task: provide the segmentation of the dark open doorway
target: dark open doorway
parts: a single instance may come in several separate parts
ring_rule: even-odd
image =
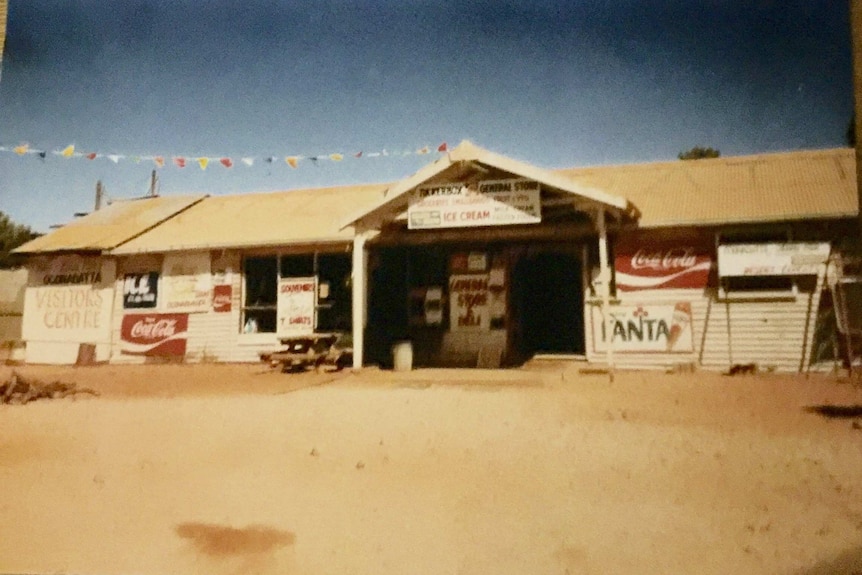
[[[554,252],[542,252],[522,256],[515,265],[512,276],[512,311],[515,315],[513,342],[516,353],[523,361],[538,353],[565,354],[583,354],[585,350],[582,274],[582,259],[574,253]]]

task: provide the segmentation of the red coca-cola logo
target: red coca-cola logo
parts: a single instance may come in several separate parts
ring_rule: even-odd
[[[161,340],[169,338],[177,333],[176,327],[177,319],[162,319],[153,321],[149,318],[137,321],[131,328],[130,333],[132,338],[139,339]]]
[[[631,258],[631,266],[633,270],[643,269],[662,270],[685,269],[693,267],[697,264],[697,254],[693,248],[686,247],[684,248],[673,248],[665,250],[649,251],[642,249],[637,250]]]
[[[215,312],[231,312],[232,296],[232,286],[226,284],[214,286],[212,305]]]
[[[188,314],[155,314],[149,315],[131,314],[123,317],[121,328],[122,353],[133,355],[158,356],[181,356],[185,354],[188,325]]]

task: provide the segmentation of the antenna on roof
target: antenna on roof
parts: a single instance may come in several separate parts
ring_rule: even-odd
[[[95,202],[94,211],[100,210],[102,204],[104,192],[103,184],[99,179],[96,184],[95,198]]]
[[[158,183],[157,172],[154,168],[151,174],[151,178],[150,187],[148,195],[150,197],[158,197]]]

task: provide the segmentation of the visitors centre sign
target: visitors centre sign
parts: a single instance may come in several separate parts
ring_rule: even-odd
[[[521,179],[484,181],[475,186],[468,186],[458,183],[418,187],[413,191],[409,200],[408,213],[408,229],[427,229],[490,226],[539,223],[541,218],[540,188],[538,182]]]

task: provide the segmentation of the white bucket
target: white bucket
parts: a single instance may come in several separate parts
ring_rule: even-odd
[[[401,341],[395,343],[392,348],[393,364],[394,371],[411,371],[413,362],[413,353],[412,342],[408,341]]]

